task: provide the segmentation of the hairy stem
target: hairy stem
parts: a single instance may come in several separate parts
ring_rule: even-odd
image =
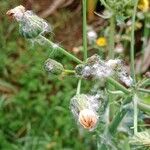
[[[79,79],[78,82],[76,94],[78,94],[76,95],[80,94],[81,86],[81,81],[83,80]]]
[[[138,131],[137,127],[138,125],[138,107],[137,106],[138,98],[135,94],[133,101],[134,105],[134,134],[136,135]]]
[[[56,46],[56,44],[44,37],[45,36],[40,35],[40,38],[43,40],[53,48],[55,48],[56,47],[57,49],[58,50],[63,54],[74,61],[78,63],[84,63],[82,61],[73,55],[66,51],[66,50],[59,46]]]
[[[86,12],[87,14],[86,9],[87,0],[82,0],[83,15],[83,20],[82,18],[83,22],[83,29],[82,27],[83,31],[83,42],[84,56],[84,62],[86,62],[87,56],[87,16]]]
[[[135,77],[135,73],[134,64],[135,64],[134,57],[134,50],[135,40],[135,36],[134,38],[135,34],[134,32],[135,30],[135,23],[136,13],[138,2],[138,0],[135,0],[135,2],[132,18],[132,23],[131,32],[131,36],[130,51],[130,59],[131,63],[130,64],[131,72],[131,76],[133,79],[134,85],[136,81]]]
[[[145,93],[146,93],[150,94],[150,90],[148,89],[139,88],[138,91]]]
[[[65,68],[64,72],[68,74],[75,74],[75,70],[66,70]]]
[[[108,55],[110,59],[113,59],[114,57],[114,53],[115,39],[115,17],[113,14],[110,19],[110,28],[109,41],[109,54]]]
[[[115,88],[120,90],[124,92],[126,94],[130,94],[130,91],[127,89],[122,85],[118,82],[112,78],[110,76],[109,78],[108,76],[107,81],[112,84]]]
[[[144,103],[140,102],[137,103],[139,109],[145,112],[150,112],[150,105],[148,105]]]

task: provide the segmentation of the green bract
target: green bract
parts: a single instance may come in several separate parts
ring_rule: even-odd
[[[37,16],[31,11],[26,11],[23,16],[21,20],[19,22],[19,29],[20,33],[23,37],[31,39],[32,38],[36,38],[38,35],[43,34],[46,32],[49,32],[50,30],[50,28],[46,21],[45,21],[41,18],[40,18]]]

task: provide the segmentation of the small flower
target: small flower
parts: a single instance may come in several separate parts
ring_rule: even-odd
[[[98,117],[99,119],[97,111],[99,110],[100,104],[100,100],[99,102],[100,95],[94,95],[78,94],[80,95],[75,95],[71,100],[70,105],[71,113],[72,111],[73,115],[80,125],[86,129],[91,130],[95,128],[98,122]]]
[[[96,44],[101,47],[103,47],[107,45],[107,41],[105,37],[100,37],[96,40]]]
[[[93,30],[91,30],[87,32],[87,36],[89,44],[91,44],[95,43],[95,42],[97,38],[97,33]]]
[[[140,0],[138,6],[138,8],[144,12],[147,12],[149,9],[149,0]]]
[[[143,25],[142,24],[142,23],[137,21],[135,24],[136,29],[141,29]]]
[[[32,11],[25,10],[25,6],[24,8],[21,4],[20,6],[18,6],[13,9],[9,10],[6,14],[17,21],[19,24],[19,30],[21,35],[26,38],[31,39],[38,37],[38,36],[50,31],[51,30],[50,27],[47,22],[43,19],[34,14]]]
[[[124,48],[122,44],[120,43],[118,43],[115,48],[115,52],[118,53],[122,53],[124,50]]]
[[[62,64],[52,59],[48,58],[45,62],[45,69],[46,71],[51,73],[52,74],[58,75],[62,73],[64,69]]]
[[[89,109],[83,109],[85,110],[81,110],[79,114],[79,119],[78,119],[80,124],[86,129],[91,129],[95,127],[97,123],[98,119],[98,117],[95,112]]]

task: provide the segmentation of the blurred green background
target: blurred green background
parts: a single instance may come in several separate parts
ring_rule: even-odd
[[[18,25],[14,22],[8,19],[6,15],[7,10],[21,4],[26,4],[26,2],[17,0],[9,1],[11,0],[1,0],[0,3],[0,150],[46,150],[50,149],[55,150],[85,150],[95,149],[96,145],[96,137],[89,133],[79,129],[69,109],[70,98],[75,94],[77,79],[70,77],[53,77],[47,74],[43,67],[44,61],[50,56],[54,57],[70,68],[73,66],[68,59],[55,52],[53,55],[47,47],[32,43],[27,41],[20,36],[18,30]],[[70,18],[71,14],[71,10],[62,9],[53,16],[48,17],[47,20],[53,23],[56,28],[56,34],[60,35],[66,23]],[[60,36],[54,35],[54,38],[58,39],[58,42],[66,38],[61,35]],[[70,43],[71,47],[76,41],[65,41],[61,43]],[[32,5],[37,7],[38,2]],[[77,17],[81,15],[81,13],[77,13]],[[81,22],[76,24],[81,25]],[[76,37],[81,36],[77,34]],[[74,35],[70,35],[71,38]],[[67,38],[67,31],[66,36]]]

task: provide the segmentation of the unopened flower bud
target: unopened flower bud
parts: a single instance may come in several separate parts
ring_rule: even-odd
[[[71,99],[70,106],[71,110],[75,118],[80,124],[81,125],[86,129],[91,130],[95,127],[96,127],[97,121],[98,123],[98,117],[99,119],[97,112],[99,110],[100,104],[99,97],[100,99],[99,95],[94,95],[96,96],[90,95],[80,94],[75,96]]]
[[[91,129],[95,127],[97,123],[98,119],[98,118],[97,114],[93,111],[89,109],[85,109],[81,111],[80,111],[79,115],[79,119],[78,119],[80,124],[86,129]]]
[[[63,65],[60,63],[54,60],[49,58],[49,60],[48,58],[45,62],[45,70],[48,72],[52,74],[58,75],[62,73],[64,69]]]
[[[84,70],[84,65],[82,64],[80,64],[76,66],[75,69],[77,75],[81,76],[82,74],[83,68]]]

